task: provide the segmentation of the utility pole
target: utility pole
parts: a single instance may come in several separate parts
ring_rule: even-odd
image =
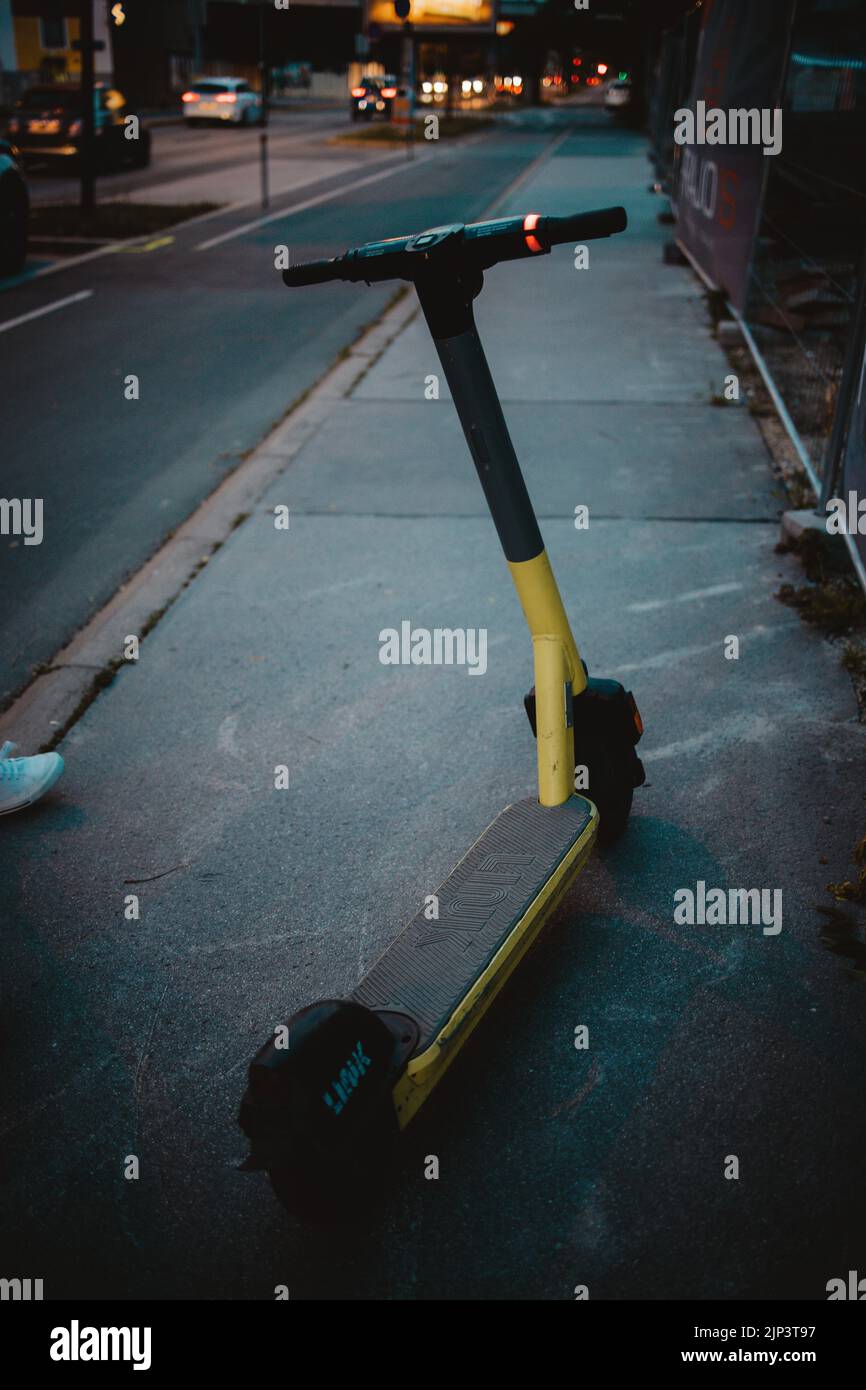
[[[82,135],[80,151],[80,208],[83,219],[93,213],[95,207],[94,128],[94,57],[93,0],[80,0],[79,40],[77,46],[80,50],[81,67]]]
[[[415,51],[413,26],[409,17],[411,8],[410,0],[394,0],[394,8],[397,18],[402,21],[403,35],[401,65],[403,82],[406,94],[407,132],[407,158],[414,159]]]
[[[264,6],[260,6],[258,11],[259,25],[259,55],[261,112],[260,151],[261,185],[261,204],[263,211],[269,207],[268,149],[268,135],[267,131],[269,111],[269,73],[267,49],[267,36],[266,32],[267,18]]]

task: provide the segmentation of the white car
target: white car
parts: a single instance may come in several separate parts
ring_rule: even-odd
[[[260,95],[244,80],[234,77],[208,77],[196,81],[182,94],[183,114],[186,124],[191,125],[198,121],[216,121],[245,125],[261,122],[262,106]]]
[[[613,80],[608,83],[605,90],[604,99],[606,108],[612,110],[621,110],[630,105],[632,98],[631,82],[627,80]]]

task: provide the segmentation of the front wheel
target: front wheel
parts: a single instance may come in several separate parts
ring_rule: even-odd
[[[582,692],[573,698],[573,726],[575,770],[574,789],[577,794],[584,794],[596,804],[600,820],[598,839],[601,845],[611,844],[621,836],[626,828],[632,805],[634,788],[645,783],[645,773],[635,748],[643,733],[643,724],[633,696],[618,682],[589,676]],[[525,696],[524,705],[534,736],[537,732],[535,687]]]
[[[628,756],[619,755],[612,741],[594,740],[592,752],[582,759],[577,753],[576,783],[586,780],[586,786],[577,786],[578,795],[585,793],[596,805],[600,819],[598,841],[601,846],[611,845],[622,836],[627,826],[633,802],[634,780],[632,769],[633,751],[628,749]],[[584,767],[588,770],[585,780],[579,775]]]

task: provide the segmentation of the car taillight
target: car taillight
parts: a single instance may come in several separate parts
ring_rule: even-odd
[[[366,93],[366,89],[362,87],[358,87],[351,89],[351,98],[358,99],[363,98]]]
[[[381,96],[388,99],[397,97],[397,88],[392,87],[381,88]]]
[[[236,102],[236,93],[219,93],[216,98],[217,103],[223,103],[232,104]]]
[[[200,101],[200,94],[195,92],[188,91],[182,94],[182,101],[185,103],[190,103]]]

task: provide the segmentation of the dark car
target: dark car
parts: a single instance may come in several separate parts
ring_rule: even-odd
[[[393,101],[398,96],[398,86],[396,77],[387,76],[367,76],[361,79],[357,86],[351,88],[350,115],[353,120],[371,119],[377,114],[387,120],[391,118]]]
[[[26,259],[29,198],[25,181],[20,167],[9,144],[0,139],[0,277],[12,276],[20,272]]]
[[[81,88],[68,84],[34,86],[19,99],[7,124],[7,130],[24,161],[71,159],[80,155],[83,132],[83,109]],[[96,167],[103,172],[126,165],[145,167],[150,161],[150,132],[141,126],[136,139],[126,137],[126,103],[120,91],[98,83],[94,89],[94,146]]]

